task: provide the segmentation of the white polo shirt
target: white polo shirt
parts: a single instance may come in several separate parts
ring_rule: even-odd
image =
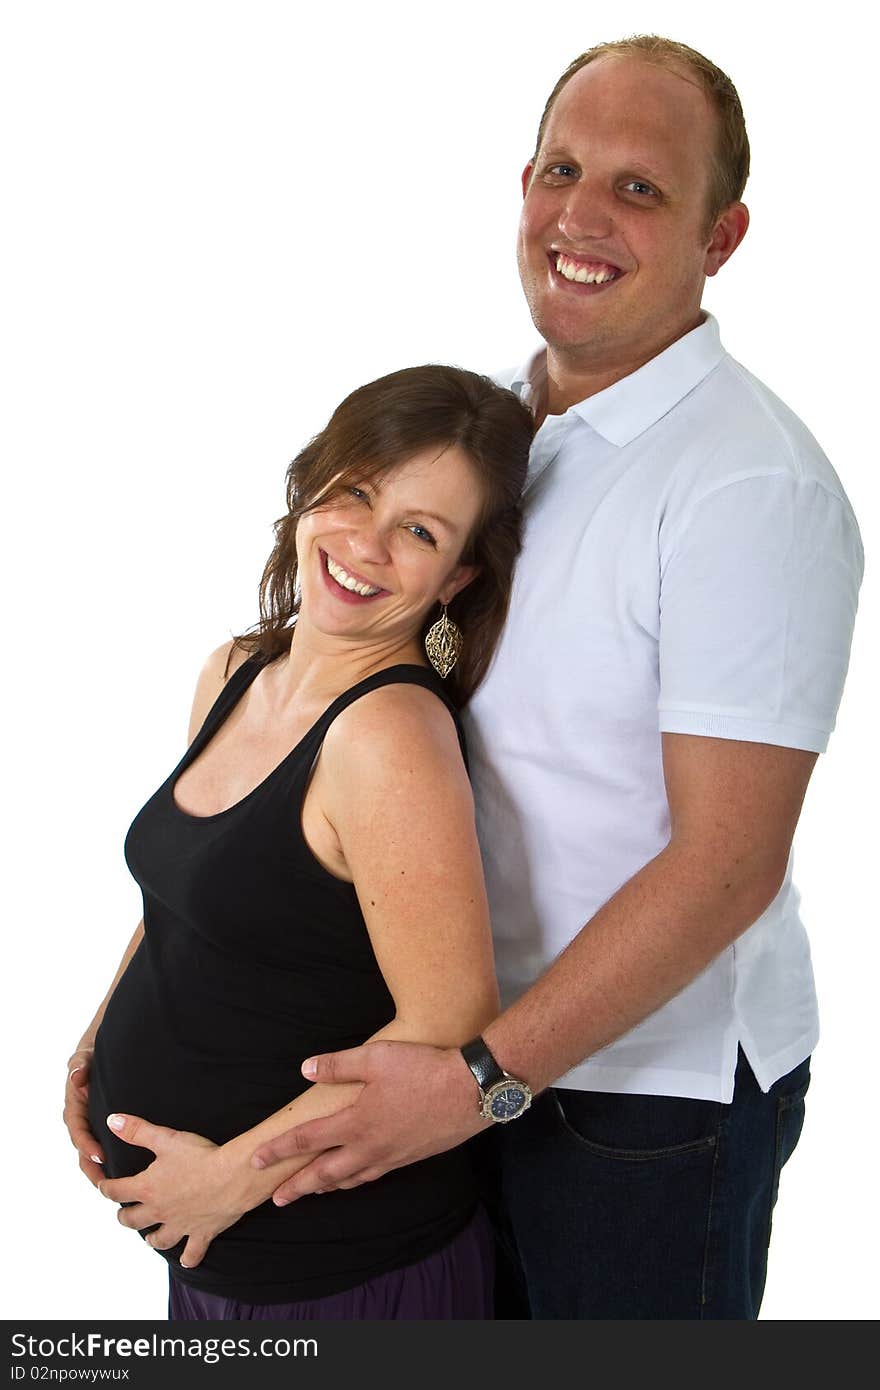
[[[714,318],[710,318],[632,375],[542,424],[532,449],[525,546],[516,573],[509,619],[490,673],[467,709],[467,735],[503,1001],[508,1005],[529,986],[617,889],[665,847],[671,833],[660,751],[662,731],[746,740],[823,752],[834,723],[846,673],[863,558],[856,520],[835,472],[799,419],[723,350]],[[784,885],[768,910],[685,989],[626,1035],[594,1054],[556,1083],[571,1088],[730,1100],[739,1042],[764,1090],[812,1052],[819,1032],[809,949],[789,865]],[[521,371],[498,378],[528,401],[546,373],[543,351]]]

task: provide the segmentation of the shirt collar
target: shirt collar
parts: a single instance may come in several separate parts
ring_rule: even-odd
[[[711,314],[706,314],[703,322],[637,370],[600,392],[569,408],[611,444],[621,448],[630,443],[663,417],[714,369],[725,355],[717,322]],[[527,405],[532,405],[546,383],[546,349],[542,348],[517,369],[510,386]]]

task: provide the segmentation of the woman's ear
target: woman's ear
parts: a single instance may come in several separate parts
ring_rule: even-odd
[[[446,605],[474,579],[480,572],[480,567],[476,565],[460,565],[453,572],[438,595],[438,601],[442,604]]]

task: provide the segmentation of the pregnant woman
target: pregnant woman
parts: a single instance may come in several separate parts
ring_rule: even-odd
[[[258,1145],[298,1121],[349,1105],[358,1086],[308,1085],[299,1070],[306,1057],[378,1038],[464,1045],[497,1011],[490,928],[457,713],[486,671],[505,616],[520,535],[520,504],[532,432],[531,416],[512,395],[473,373],[431,365],[397,372],[353,392],[288,469],[287,505],[260,588],[260,624],[210,656],[197,686],[188,752],[134,820],[126,840],[126,861],[143,892],[144,912],[110,990],[70,1061],[65,1117],[83,1169],[169,1264],[171,1318],[422,1318],[491,1316],[491,1246],[466,1147],[395,1171],[373,1183],[276,1207],[269,1194],[308,1157],[260,1172],[249,1161]]]

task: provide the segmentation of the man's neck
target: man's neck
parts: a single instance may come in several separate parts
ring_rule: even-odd
[[[695,320],[681,327],[640,355],[630,355],[617,361],[585,359],[581,351],[557,348],[548,344],[546,356],[546,379],[543,406],[540,417],[563,414],[568,408],[604,390],[638,370],[704,321],[705,313],[701,310]]]

